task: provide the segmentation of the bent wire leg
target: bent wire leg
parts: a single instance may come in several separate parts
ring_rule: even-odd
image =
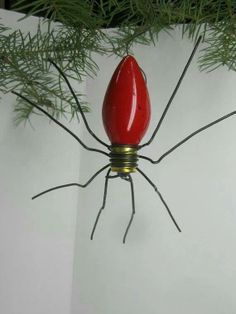
[[[163,197],[159,191],[156,186],[145,173],[138,168],[137,169],[137,170],[149,183],[154,189],[160,198],[167,211],[169,215],[176,227],[179,232],[181,232],[181,230],[172,214],[168,206]]]
[[[128,178],[125,178],[123,179],[129,182],[130,182],[131,190],[132,207],[132,212],[131,217],[126,229],[123,239],[123,243],[125,243],[127,235],[133,220],[135,213],[135,204],[134,191],[134,187],[132,178],[130,174],[127,174]]]
[[[115,176],[109,177],[109,175],[111,171],[111,169],[109,169],[106,175],[105,180],[104,190],[103,199],[102,207],[100,209],[98,213],[94,224],[90,238],[92,240],[93,240],[95,229],[96,231],[97,224],[100,217],[102,211],[105,207],[106,203],[107,192],[108,186],[108,182],[109,178],[113,178],[117,176]]]
[[[85,184],[73,183],[65,184],[53,187],[42,192],[32,197],[32,201],[33,200],[45,194],[55,190],[63,188],[72,186],[76,186],[84,188],[88,186],[100,173],[110,166],[110,164],[107,164],[95,173]]]
[[[63,78],[65,81],[76,103],[83,120],[86,127],[91,136],[101,144],[108,148],[110,146],[97,137],[91,129],[88,123],[83,111],[80,103],[70,83],[68,79],[64,73],[56,63],[50,59],[47,60],[57,69],[57,70]]]
[[[200,36],[197,41],[191,54],[178,81],[176,86],[167,104],[159,121],[156,128],[155,129],[149,140],[145,143],[139,146],[139,150],[140,149],[148,145],[152,142],[156,135],[163,121],[172,102],[179,88],[186,73],[191,62],[200,43],[202,38],[202,36]]]
[[[167,156],[183,144],[189,140],[196,135],[205,130],[226,119],[236,114],[236,111],[232,111],[232,112],[223,116],[216,120],[215,120],[208,124],[195,131],[186,137],[171,148],[162,155],[156,161],[146,156],[140,155],[138,155],[138,157],[149,161],[154,164],[157,164]]]
[[[76,135],[60,122],[55,119],[55,118],[42,108],[36,104],[26,97],[18,93],[19,92],[12,91],[12,93],[21,98],[27,102],[32,106],[36,108],[47,116],[54,122],[62,128],[73,137],[86,149],[90,151],[93,151],[101,153],[107,156],[109,156],[109,154],[101,150],[92,148],[89,147],[82,142],[77,135]]]

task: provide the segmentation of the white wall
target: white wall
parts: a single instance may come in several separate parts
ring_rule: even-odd
[[[2,100],[0,108],[0,183],[1,187],[0,210],[0,312],[6,314],[65,313],[78,314],[157,314],[185,313],[198,314],[234,314],[236,310],[234,295],[236,276],[236,257],[235,253],[236,233],[236,198],[234,193],[236,173],[235,164],[236,152],[235,135],[236,131],[235,116],[196,137],[177,150],[160,164],[155,166],[145,161],[140,161],[140,166],[158,186],[183,230],[181,234],[176,231],[163,206],[151,187],[137,174],[133,175],[136,197],[136,215],[125,245],[122,244],[122,237],[131,213],[130,194],[127,183],[120,180],[112,180],[109,187],[107,205],[99,223],[93,243],[88,239],[98,210],[101,206],[104,180],[102,174],[86,190],[68,189],[31,202],[30,197],[42,189],[68,181],[84,182],[100,167],[107,162],[105,157],[80,149],[75,141],[62,131],[44,118],[33,118],[35,131],[28,126],[15,129],[12,124],[14,97],[8,96]],[[235,109],[235,73],[222,69],[209,74],[199,72],[195,58],[154,143],[142,152],[155,158],[191,132],[213,120]],[[192,49],[192,43],[182,39],[177,29],[170,37],[162,32],[157,47],[136,47],[135,56],[146,74],[152,103],[152,120],[146,139],[150,136],[159,118]],[[92,107],[92,113],[88,115],[89,123],[96,134],[106,139],[101,120],[101,106],[107,84],[119,60],[95,56],[101,70],[95,80],[87,79],[87,94]],[[17,18],[10,13],[1,11],[1,15],[12,25]],[[84,130],[83,137],[88,144],[100,147]],[[71,129],[77,131],[83,127],[75,122],[70,125]]]
[[[32,201],[31,197],[46,188],[67,182],[78,181],[80,148],[75,140],[44,117],[32,116],[33,130],[29,124],[14,127],[13,122],[14,115],[13,110],[16,100],[14,96],[8,95],[1,100],[0,109],[0,257],[0,313],[9,314],[70,314],[74,237],[77,206],[77,190],[74,188],[62,190],[58,193],[51,193],[44,197]],[[17,19],[22,15],[0,10],[0,15],[5,25],[18,28]],[[32,18],[19,24],[22,30],[27,30],[37,26],[37,18]],[[78,133],[80,127],[75,120],[72,124],[67,123],[71,129]]]
[[[183,231],[179,234],[152,188],[137,174],[133,175],[136,199],[136,214],[125,245],[122,244],[122,238],[131,213],[130,191],[127,183],[121,180],[112,180],[109,187],[107,205],[100,220],[93,243],[88,239],[97,213],[101,205],[104,181],[104,175],[99,177],[87,190],[79,193],[80,201],[79,213],[77,219],[72,306],[72,313],[101,314],[157,314],[185,313],[198,314],[232,314],[236,312],[235,290],[236,274],[236,256],[235,252],[236,234],[236,208],[235,186],[236,170],[235,166],[236,150],[235,136],[236,132],[236,116],[196,137],[177,150],[158,165],[153,165],[141,160],[139,165],[157,185],[168,203]],[[180,140],[195,130],[217,118],[235,109],[236,92],[235,87],[236,80],[235,73],[222,69],[209,74],[199,72],[196,61],[198,52],[180,89],[154,143],[142,152],[155,159]],[[136,47],[135,56],[147,76],[152,106],[152,119],[146,141],[150,136],[167,102],[193,47],[191,42],[181,39],[180,31],[176,30],[170,37],[163,32],[156,47]],[[95,57],[101,69],[96,80],[87,79],[87,93],[93,109],[88,119],[98,135],[105,139],[101,119],[101,107],[106,87],[119,59]],[[107,162],[105,158],[81,151],[81,181]],[[91,143],[88,135],[85,140]]]

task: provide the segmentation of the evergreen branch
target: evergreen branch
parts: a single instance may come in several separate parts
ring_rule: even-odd
[[[99,68],[94,61],[93,53],[124,55],[129,53],[134,43],[149,45],[155,43],[161,30],[168,32],[176,25],[180,24],[182,28],[182,35],[194,40],[201,35],[205,44],[200,60],[200,69],[210,71],[224,65],[229,69],[236,70],[236,1],[232,0],[162,0],[158,1],[150,0],[69,0],[37,0],[33,1],[23,0],[15,0],[15,9],[26,13],[25,18],[31,15],[38,14],[45,19],[39,23],[38,31],[33,35],[29,33],[25,34],[19,30],[9,33],[9,29],[0,24],[0,91],[7,92],[14,90],[25,95],[32,101],[42,104],[52,115],[59,116],[69,112],[72,118],[78,114],[73,98],[61,82],[61,77],[51,72],[47,59],[52,59],[62,70],[69,79],[81,82],[86,75],[95,76]],[[21,99],[16,106],[17,121],[19,122],[29,118],[33,109]],[[116,27],[115,31],[106,32],[102,28]],[[85,103],[83,109],[87,110]],[[47,26],[47,31],[42,30]]]
[[[209,31],[209,37],[204,41],[207,43],[207,47],[202,50],[203,54],[200,59],[200,65],[202,70],[211,71],[221,66],[227,66],[228,69],[236,70],[236,32],[235,34],[236,28],[236,16],[234,23],[231,19],[231,22],[227,22],[223,21],[211,27]]]

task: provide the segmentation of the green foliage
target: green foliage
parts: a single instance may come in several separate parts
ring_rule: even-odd
[[[45,18],[44,22],[40,22],[36,35],[24,34],[19,30],[11,33],[4,26],[0,24],[0,88],[1,92],[17,91],[43,106],[58,118],[61,114],[70,113],[72,118],[77,115],[77,109],[73,99],[62,83],[62,78],[51,67],[47,58],[53,59],[63,70],[71,80],[81,81],[85,75],[95,75],[98,69],[93,59],[93,53],[125,55],[134,43],[150,44],[155,43],[161,30],[169,31],[177,24],[182,25],[182,34],[194,41],[201,34],[204,39],[205,43],[200,60],[200,66],[202,70],[210,71],[224,65],[233,70],[236,70],[236,1],[224,0],[185,0],[181,1],[175,0],[89,0],[37,0],[33,1],[16,0],[14,9],[26,13],[26,17],[30,15],[39,15]],[[32,112],[32,108],[20,100],[16,106],[17,122],[27,120]],[[107,33],[104,29],[116,26],[116,30]],[[85,103],[83,109],[88,110]]]

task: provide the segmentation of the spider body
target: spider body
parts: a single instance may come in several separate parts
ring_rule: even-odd
[[[149,125],[151,110],[149,95],[145,80],[137,62],[133,57],[128,55],[121,60],[112,77],[108,86],[104,99],[102,113],[104,127],[112,145],[118,144],[119,145],[138,145],[146,132]]]
[[[121,60],[115,71],[109,83],[104,99],[102,113],[103,122],[105,130],[111,143],[110,152],[111,171],[119,173],[131,173],[136,171],[138,158],[137,153],[138,145],[147,131],[150,121],[151,109],[149,95],[145,80],[138,64],[134,57],[128,55]]]
[[[55,190],[67,187],[74,186],[85,188],[101,173],[106,170],[103,198],[102,205],[97,215],[91,234],[91,239],[93,239],[95,230],[101,214],[105,207],[109,180],[115,178],[120,178],[126,181],[130,184],[132,208],[131,215],[123,237],[123,243],[125,243],[128,232],[134,217],[135,211],[134,184],[133,185],[132,173],[137,172],[151,185],[157,194],[175,226],[180,233],[181,231],[160,191],[147,175],[138,167],[138,158],[143,159],[155,164],[159,163],[170,154],[186,142],[199,133],[228,118],[236,114],[235,110],[204,126],[195,131],[176,144],[163,154],[156,161],[150,158],[139,154],[140,150],[151,143],[155,137],[164,119],[194,55],[202,37],[199,37],[190,57],[164,110],[159,121],[150,138],[146,143],[140,145],[141,140],[147,130],[149,124],[151,111],[150,106],[150,102],[145,78],[135,59],[130,56],[126,56],[120,63],[114,73],[107,90],[104,100],[102,113],[104,126],[111,143],[107,144],[96,135],[91,129],[81,108],[81,106],[68,79],[60,68],[51,60],[48,61],[57,69],[59,73],[64,79],[78,107],[85,125],[88,131],[94,139],[107,148],[108,152],[87,146],[80,138],[52,116],[40,106],[18,92],[13,91],[14,94],[26,101],[32,106],[47,116],[79,142],[82,147],[90,151],[102,154],[109,158],[109,163],[104,166],[95,173],[85,184],[75,183],[69,183],[50,188],[34,196],[33,199]]]
[[[119,174],[125,174],[132,173],[137,171],[138,161],[138,153],[137,155],[138,146],[126,145],[111,145],[110,150],[111,150],[110,155],[110,164],[111,170],[112,172],[116,172]]]

